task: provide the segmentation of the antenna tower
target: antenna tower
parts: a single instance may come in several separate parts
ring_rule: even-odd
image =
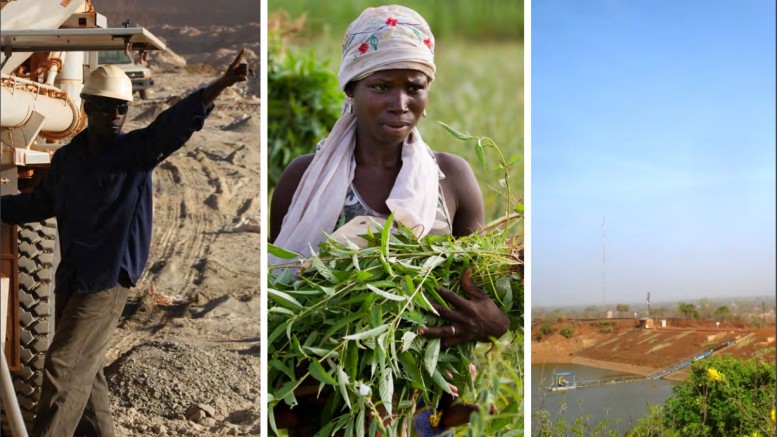
[[[601,228],[602,246],[602,304],[606,306],[606,238],[605,217],[603,216]]]
[[[651,292],[647,292],[647,317],[649,318],[652,316],[650,315],[651,309]]]

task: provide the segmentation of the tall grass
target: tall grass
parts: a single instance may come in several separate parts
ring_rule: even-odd
[[[518,41],[481,41],[474,38],[462,38],[458,35],[441,37],[434,24],[430,24],[436,36],[436,55],[437,75],[430,92],[430,99],[427,109],[428,116],[419,125],[422,136],[432,149],[456,154],[470,161],[482,190],[486,207],[486,220],[490,221],[504,215],[507,206],[499,191],[495,160],[489,159],[490,167],[483,169],[478,163],[473,145],[456,140],[436,122],[441,121],[461,131],[468,131],[473,135],[490,137],[500,146],[508,162],[513,156],[523,156],[523,44]],[[349,13],[336,31],[319,33],[315,38],[299,37],[290,39],[288,48],[292,50],[313,51],[317,59],[326,60],[330,69],[336,74],[339,67],[341,39],[347,25],[363,8],[354,5],[376,2],[324,2],[331,11],[323,11],[316,1],[307,14],[306,29],[315,28],[315,21],[330,22],[326,17]],[[513,187],[520,197],[523,192],[523,166],[514,166],[511,175]],[[304,1],[288,1],[291,17],[297,17],[299,13],[295,11]],[[270,2],[270,11],[276,10],[279,2]],[[487,9],[483,4],[477,9]]]
[[[461,37],[473,39],[491,39],[523,41],[523,0],[413,0],[397,2],[369,0],[340,0],[331,2],[318,0],[283,0],[285,1],[270,1],[268,9],[271,14],[281,7],[295,17],[306,13],[309,25],[306,30],[307,35],[328,35],[341,37],[347,27],[365,8],[395,3],[405,5],[419,12],[427,21],[437,37]]]

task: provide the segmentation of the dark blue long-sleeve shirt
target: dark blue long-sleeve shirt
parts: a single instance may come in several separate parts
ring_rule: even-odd
[[[202,90],[198,90],[162,113],[147,127],[119,135],[98,152],[87,153],[87,130],[81,133],[54,154],[48,173],[32,192],[0,197],[0,213],[3,222],[16,224],[39,221],[56,216],[60,241],[61,260],[56,273],[56,292],[68,291],[72,285],[80,293],[93,293],[113,287],[118,283],[121,270],[126,271],[132,284],[136,284],[142,273],[148,258],[152,231],[152,207],[153,195],[151,174],[156,165],[185,144],[194,132],[201,129],[213,106],[205,108]]]

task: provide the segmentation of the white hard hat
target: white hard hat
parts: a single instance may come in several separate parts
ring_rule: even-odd
[[[91,72],[85,82],[84,87],[80,95],[83,98],[87,96],[99,96],[123,100],[130,102],[133,101],[133,97],[132,84],[130,79],[120,67],[108,64],[110,65],[101,65]]]

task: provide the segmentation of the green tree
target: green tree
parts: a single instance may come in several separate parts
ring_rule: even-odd
[[[730,309],[727,306],[723,305],[717,308],[714,313],[716,318],[717,318],[722,321],[726,321],[728,318],[730,313]]]
[[[678,308],[679,312],[684,316],[689,318],[698,319],[699,317],[699,312],[694,304],[686,303],[679,303]]]
[[[624,313],[628,313],[630,310],[630,306],[625,304],[620,304],[616,305],[616,310],[619,314],[623,315]]]

